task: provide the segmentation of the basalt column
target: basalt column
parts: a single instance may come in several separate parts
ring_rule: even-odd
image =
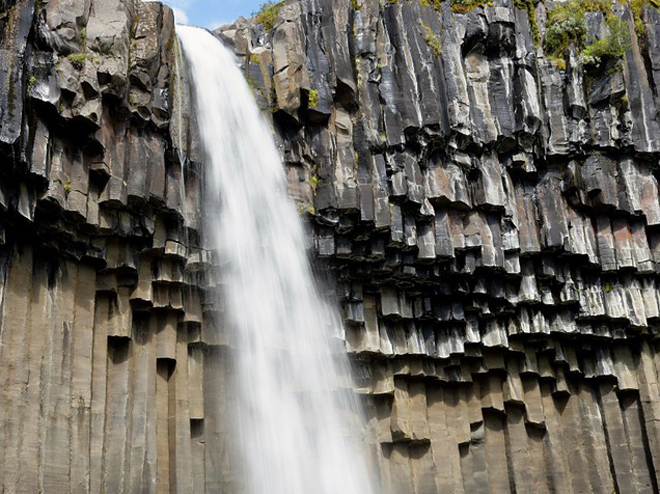
[[[113,0],[34,1],[0,1],[0,320],[0,490],[7,493],[130,492],[186,493],[218,492],[231,476],[224,471],[222,404],[216,394],[226,361],[215,321],[220,307],[205,298],[211,255],[204,247],[200,234],[199,200],[203,172],[195,138],[189,134],[190,120],[188,91],[175,70],[178,52],[172,12],[161,4]]]
[[[657,492],[660,467],[658,371],[660,224],[658,186],[660,147],[658,66],[660,13],[652,3],[587,5],[575,0],[570,14],[556,14],[553,3],[436,1],[305,0],[282,4],[272,25],[263,16],[219,29],[218,34],[234,46],[258,100],[275,125],[288,171],[290,190],[313,227],[316,253],[332,271],[348,330],[347,342],[369,415],[374,462],[387,493]],[[560,22],[577,17],[584,32],[583,41],[569,37],[565,52],[555,47],[568,28]],[[602,40],[601,51],[584,46]]]
[[[564,33],[550,2],[287,0],[272,20],[241,20],[215,33],[234,49],[266,117],[272,120],[293,196],[309,223],[314,256],[329,272],[328,298],[340,300],[357,386],[369,415],[370,459],[388,493],[657,492],[660,487],[660,418],[658,332],[660,321],[660,201],[657,193],[660,152],[660,14],[652,2],[579,4],[585,44],[605,40],[597,50],[548,42],[549,33]],[[235,491],[237,476],[227,444],[226,400],[232,397],[231,348],[223,330],[223,307],[211,293],[222,280],[222,271],[199,230],[205,167],[171,11],[159,4],[123,0],[0,0],[0,483],[5,492],[108,492],[211,493]]]

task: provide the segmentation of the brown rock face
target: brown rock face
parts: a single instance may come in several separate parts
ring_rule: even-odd
[[[188,88],[177,84],[175,65],[178,48],[171,11],[159,4],[114,0],[21,1],[0,3],[0,209],[2,232],[0,288],[0,490],[9,493],[220,492],[222,482],[222,410],[217,398],[204,393],[205,385],[220,389],[217,382],[223,375],[218,336],[203,336],[218,308],[204,297],[210,254],[200,241],[201,167],[189,132]],[[205,453],[207,437],[219,448]]]
[[[565,70],[546,58],[534,41],[528,15],[506,0],[457,15],[445,1],[438,10],[417,1],[288,0],[270,33],[245,19],[217,34],[235,47],[260,104],[272,117],[293,195],[313,226],[315,253],[329,268],[346,323],[348,351],[354,356],[358,389],[364,398],[372,463],[387,493],[658,493],[660,476],[660,355],[656,336],[660,322],[660,204],[658,189],[660,75],[660,13],[648,5],[643,10],[646,38],[638,43],[631,11],[617,3],[616,11],[628,24],[633,42],[625,58],[607,70],[586,72],[571,49]],[[201,232],[204,169],[188,92],[170,10],[159,4],[124,0],[0,0],[0,490],[9,493],[198,493],[241,492],[231,453],[224,401],[231,398],[230,349],[222,328],[222,305],[212,293],[218,283],[217,266]],[[547,5],[539,3],[535,14],[543,36]]]
[[[545,57],[541,43],[535,45],[528,14],[506,0],[458,14],[444,1],[436,11],[432,2],[303,0],[283,7],[271,34],[249,20],[218,30],[219,36],[233,44],[257,91],[283,69],[268,63],[267,53],[280,60],[306,60],[306,73],[276,87],[275,101],[260,101],[269,110],[278,133],[293,193],[314,226],[317,253],[332,269],[348,330],[348,350],[354,356],[368,413],[374,465],[383,481],[383,493],[657,492],[659,467],[657,374],[660,369],[658,346],[658,161],[660,154],[657,72],[659,11],[647,5],[641,12],[647,40],[638,42],[629,8],[614,5],[614,11],[628,23],[632,44],[624,59],[587,71],[572,48],[566,52],[566,69]],[[549,3],[536,5],[535,16],[543,38]],[[603,29],[600,14],[589,14],[588,30]]]

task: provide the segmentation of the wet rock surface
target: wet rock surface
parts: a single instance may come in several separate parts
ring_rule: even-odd
[[[624,58],[595,70],[584,68],[573,48],[566,53],[565,66],[545,56],[542,43],[535,43],[532,24],[539,25],[542,38],[548,3],[535,5],[536,22],[511,2],[499,1],[458,15],[446,1],[434,10],[432,2],[340,2],[305,0],[284,5],[271,34],[251,20],[219,29],[216,34],[233,45],[245,70],[276,74],[282,69],[264,62],[263,52],[293,52],[280,58],[308,60],[303,74],[265,106],[280,140],[292,192],[315,233],[315,253],[332,271],[347,327],[346,336],[368,412],[374,462],[387,492],[653,492],[658,489],[657,401],[658,343],[658,158],[658,10],[648,5],[641,8],[646,40],[637,40],[629,6],[614,9],[627,22],[632,42]],[[602,14],[588,14],[587,28],[597,34],[603,25]],[[282,27],[296,32],[296,44],[282,43]]]
[[[611,70],[586,71],[572,49],[562,66],[544,56],[527,13],[507,0],[455,14],[448,2],[378,1],[303,0],[285,2],[271,32],[245,18],[215,33],[233,46],[280,145],[292,195],[309,221],[315,256],[331,270],[331,294],[339,298],[346,326],[346,340],[367,412],[371,459],[387,493],[480,492],[657,492],[660,472],[660,417],[658,333],[660,326],[660,202],[658,196],[660,73],[660,13],[648,5],[643,10],[646,39],[637,40],[629,6],[616,7],[631,32],[631,48]],[[208,290],[222,284],[221,272],[201,232],[204,168],[185,74],[169,8],[130,0],[0,0],[0,339],[0,483],[4,492],[233,492],[241,490],[231,459],[223,400],[231,396],[231,361],[222,324],[222,303]],[[533,7],[542,36],[550,2]]]
[[[220,453],[205,454],[205,437],[221,435],[220,405],[205,403],[204,387],[218,381],[214,375],[203,377],[208,366],[219,368],[218,336],[204,337],[205,322],[220,309],[204,296],[212,254],[205,248],[200,232],[202,169],[196,136],[190,133],[189,90],[175,69],[179,58],[172,11],[160,4],[115,0],[0,1],[0,174],[0,304],[2,308],[0,331],[0,489],[4,492],[220,492]]]

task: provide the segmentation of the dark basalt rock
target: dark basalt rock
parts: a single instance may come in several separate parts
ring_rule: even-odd
[[[272,118],[292,194],[308,222],[319,267],[326,269],[345,320],[347,345],[369,421],[366,435],[373,466],[386,493],[483,492],[657,492],[660,478],[659,332],[660,316],[660,200],[658,191],[660,76],[660,13],[651,5],[642,6],[645,40],[638,40],[630,7],[616,4],[615,13],[626,21],[632,42],[624,58],[587,70],[571,47],[561,68],[536,45],[529,13],[504,0],[456,14],[448,3],[401,1],[286,0],[270,33],[252,19],[241,19],[215,33],[235,50],[266,118]],[[127,0],[0,0],[0,443],[0,484],[4,492],[239,492],[241,487],[230,455],[225,401],[232,399],[231,342],[223,328],[222,267],[205,238],[203,226],[204,161],[186,71],[170,10],[158,3]],[[599,13],[586,15],[588,35],[603,36],[604,18]],[[551,3],[534,6],[541,37]]]
[[[658,152],[658,11],[644,5],[645,43],[636,39],[630,8],[616,5],[615,14],[627,21],[632,45],[623,60],[611,60],[598,70],[584,68],[574,48],[567,53],[565,69],[548,60],[534,42],[529,14],[504,1],[455,15],[445,2],[438,11],[420,3],[362,1],[356,10],[326,2],[300,2],[310,13],[295,21],[301,28],[309,70],[319,86],[323,110],[298,116],[316,151],[293,166],[308,168],[317,185],[312,203],[303,205],[316,225],[317,251],[336,274],[338,294],[359,287],[358,295],[342,301],[348,327],[348,345],[362,371],[368,414],[373,419],[378,469],[388,492],[549,492],[553,489],[579,492],[655,488],[660,454],[654,433],[640,431],[634,438],[650,452],[651,467],[611,443],[628,415],[614,405],[628,392],[640,427],[658,414],[648,400],[647,372],[656,373],[657,349],[658,294],[657,290]],[[276,35],[247,39],[249,51],[284,49]],[[602,14],[585,15],[588,36],[602,37],[606,31]],[[542,37],[548,3],[534,7]],[[330,6],[339,12],[337,20],[326,17]],[[624,464],[640,472],[633,482]],[[349,50],[354,50],[355,64],[346,62]]]

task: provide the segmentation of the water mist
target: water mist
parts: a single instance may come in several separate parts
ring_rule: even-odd
[[[375,494],[359,438],[363,432],[350,426],[360,410],[354,392],[342,383],[342,376],[349,374],[349,365],[338,330],[341,324],[331,308],[320,298],[307,257],[305,236],[302,223],[293,203],[287,195],[285,173],[270,130],[259,111],[253,96],[230,51],[210,33],[201,29],[179,26],[178,31],[193,81],[201,138],[207,158],[207,216],[212,219],[208,225],[222,265],[226,323],[231,333],[239,391],[235,427],[239,441],[237,448],[247,474],[246,487],[253,494]]]

